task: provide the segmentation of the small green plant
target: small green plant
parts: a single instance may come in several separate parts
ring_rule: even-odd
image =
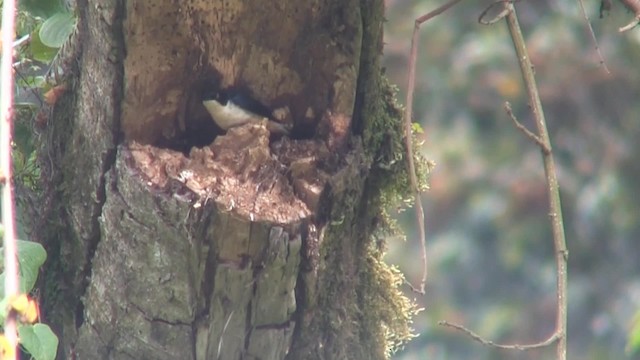
[[[3,23],[3,32],[17,35],[12,45],[14,50],[12,62],[15,76],[13,108],[8,110],[15,112],[13,126],[15,133],[12,140],[10,135],[6,144],[12,144],[2,151],[11,152],[14,169],[2,167],[5,177],[0,176],[0,185],[5,185],[6,178],[13,178],[14,183],[21,192],[18,196],[18,209],[33,193],[37,193],[40,173],[36,157],[37,137],[33,129],[42,126],[43,110],[44,103],[53,104],[65,86],[61,83],[51,83],[49,78],[51,74],[58,75],[55,58],[64,46],[76,27],[76,16],[61,0],[21,0],[15,23],[15,29],[9,24],[10,30],[6,30]],[[0,321],[4,323],[8,319],[6,326],[7,337],[0,335],[0,359],[15,359],[17,354],[14,342],[16,329],[20,347],[35,360],[46,360],[55,359],[58,345],[58,339],[49,326],[38,322],[39,315],[37,301],[29,295],[34,288],[40,268],[44,264],[47,255],[45,249],[38,243],[26,241],[17,241],[17,253],[19,281],[17,295],[13,289],[8,297],[3,291],[7,272],[4,268],[0,276]],[[12,4],[8,13],[16,13]],[[0,238],[3,232],[2,224],[0,224]],[[17,321],[17,329],[14,328],[14,317]],[[17,222],[25,222],[18,216]],[[8,234],[12,239],[15,234]],[[16,216],[11,213],[5,216]],[[5,257],[0,252],[0,258]],[[8,272],[14,276],[14,271]]]
[[[36,301],[27,295],[34,287],[40,268],[46,259],[46,250],[39,244],[34,242],[18,240],[18,259],[20,279],[20,295],[12,297],[5,297],[4,288],[5,275],[4,270],[0,275],[0,322],[3,322],[10,312],[15,312],[19,321],[18,330],[20,345],[36,360],[53,360],[56,356],[58,344],[58,339],[49,326],[38,322],[38,309]],[[3,357],[12,358],[12,353],[16,351],[9,344],[4,335],[0,335],[0,351]],[[4,259],[0,252],[0,264]]]
[[[16,32],[14,69],[15,73],[15,107],[13,145],[12,153],[15,179],[28,189],[35,190],[39,173],[35,151],[38,141],[33,131],[33,127],[42,127],[47,120],[42,109],[44,105],[54,103],[62,91],[66,88],[63,83],[57,83],[58,79],[51,79],[48,74],[59,74],[61,69],[56,68],[54,59],[75,29],[77,20],[75,14],[63,6],[59,0],[22,0],[16,20]]]

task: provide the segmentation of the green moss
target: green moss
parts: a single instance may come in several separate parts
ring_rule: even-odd
[[[388,215],[387,208],[409,205],[415,199],[408,178],[402,118],[402,109],[396,100],[397,89],[381,77],[379,81],[370,82],[380,87],[375,90],[369,89],[368,94],[379,94],[379,101],[369,101],[372,107],[364,110],[363,114],[377,109],[376,115],[371,116],[363,134],[366,156],[372,163],[362,197],[358,194],[342,198],[340,204],[335,204],[330,218],[342,220],[332,222],[325,234],[326,241],[321,248],[321,259],[327,259],[325,266],[340,270],[329,272],[331,279],[321,279],[327,293],[322,295],[324,300],[319,306],[328,317],[319,322],[329,324],[332,332],[356,339],[348,353],[331,353],[331,358],[352,358],[366,354],[383,354],[387,359],[395,351],[415,337],[412,327],[412,318],[419,310],[414,302],[404,295],[400,287],[405,281],[402,273],[395,267],[385,263],[382,259],[384,254],[385,240],[388,236],[401,234],[393,219]],[[340,234],[363,234],[354,249],[359,260],[357,279],[344,278],[350,273],[349,269],[340,269],[345,263],[341,258],[352,248],[344,243],[356,240],[340,238]],[[419,187],[421,191],[427,188],[427,177],[431,164],[416,150],[413,155],[418,171]],[[345,289],[356,292],[358,303],[340,302],[352,297],[339,293]],[[355,327],[345,324],[345,311],[361,325]],[[355,214],[349,209],[361,209],[365,213]],[[354,223],[358,230],[343,228]],[[345,284],[357,284],[357,288],[353,289]],[[415,132],[412,140],[418,149]],[[358,200],[367,204],[355,204]],[[354,335],[350,330],[360,332]]]
[[[383,261],[385,237],[401,233],[387,212],[391,206],[395,207],[414,201],[407,170],[401,108],[395,100],[396,90],[377,71],[378,79],[371,79],[360,87],[367,99],[362,110],[362,149],[354,142],[353,159],[345,160],[346,164],[361,164],[369,169],[365,184],[355,182],[363,168],[356,166],[334,178],[332,190],[339,194],[332,203],[322,243],[319,248],[317,279],[310,273],[305,280],[305,299],[310,321],[304,324],[301,343],[317,344],[292,353],[291,358],[372,359],[389,358],[392,353],[413,338],[412,318],[420,309],[400,290],[405,278],[400,271]],[[425,189],[429,163],[416,152],[413,156],[419,173],[420,190]],[[414,134],[412,141],[418,142]]]
[[[384,343],[384,353],[387,358],[395,351],[415,337],[411,324],[413,316],[420,311],[413,302],[403,294],[400,287],[405,281],[402,273],[395,267],[385,263],[382,259],[386,245],[384,240],[390,236],[404,235],[388,212],[391,207],[409,207],[414,201],[414,194],[408,177],[402,107],[396,100],[397,88],[391,84],[381,75],[379,94],[378,111],[363,134],[368,148],[372,153],[373,162],[366,186],[369,192],[368,218],[376,220],[371,236],[361,277],[362,292],[365,296],[361,301],[364,313],[370,315],[362,321],[376,321],[363,327],[371,332],[371,338],[374,343]],[[418,191],[427,190],[427,179],[433,164],[423,157],[419,150],[418,128],[414,126],[412,136],[414,161],[418,178]]]
[[[366,325],[365,329],[377,329],[370,335],[373,342],[380,344],[385,344],[384,349],[385,356],[389,359],[390,355],[416,336],[411,326],[413,317],[420,311],[415,302],[406,297],[399,288],[405,282],[403,274],[395,267],[385,263],[382,259],[382,252],[370,246],[361,276],[362,285],[367,287],[363,293],[368,295],[361,300],[368,316],[362,320],[366,321],[370,319],[375,319],[376,323]]]
[[[380,189],[383,205],[394,205],[414,201],[407,170],[407,160],[403,118],[403,108],[397,101],[397,87],[388,83],[387,79],[382,77],[383,81],[381,85],[381,101],[382,107],[381,111],[372,124],[374,134],[369,137],[370,149],[376,149],[372,169],[374,173],[373,180],[379,182],[373,186]],[[428,189],[427,178],[430,171],[433,167],[433,163],[429,161],[419,152],[420,144],[418,137],[420,130],[418,125],[414,123],[412,135],[413,158],[418,178],[418,190],[422,192]]]
[[[396,101],[396,88],[389,84],[380,69],[380,53],[382,49],[382,34],[383,8],[382,1],[361,1],[363,32],[353,129],[357,138],[352,141],[349,156],[355,156],[343,162],[350,165],[334,178],[330,190],[337,196],[333,197],[326,227],[314,261],[310,266],[319,266],[305,275],[301,305],[302,316],[299,337],[288,358],[323,359],[374,359],[389,358],[391,353],[414,337],[410,322],[418,310],[414,302],[405,296],[400,288],[404,281],[402,273],[382,260],[386,235],[400,233],[387,212],[387,208],[402,206],[413,200],[413,194],[408,177],[401,106]],[[413,155],[419,177],[419,189],[424,191],[430,165],[415,149]],[[361,178],[366,173],[366,182],[354,181]],[[415,133],[410,141],[418,142]]]

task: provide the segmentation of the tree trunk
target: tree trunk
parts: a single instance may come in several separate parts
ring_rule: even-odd
[[[381,263],[382,250],[373,235],[382,216],[381,202],[392,188],[406,186],[406,181],[393,179],[404,167],[403,161],[380,163],[397,157],[401,142],[399,116],[381,74],[378,57],[382,49],[382,0],[270,1],[77,0],[78,29],[62,60],[67,66],[69,91],[53,106],[42,153],[43,176],[47,179],[42,218],[48,221],[36,231],[50,253],[42,286],[44,320],[53,324],[62,343],[59,359],[383,359],[393,345],[407,340],[410,303],[397,290],[399,276]],[[243,91],[284,115],[280,118],[293,123],[291,137],[271,137],[264,123],[249,124],[223,132],[216,128],[200,102],[204,91],[232,88]]]

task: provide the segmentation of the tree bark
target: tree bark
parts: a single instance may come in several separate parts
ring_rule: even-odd
[[[382,215],[381,200],[403,163],[393,171],[378,165],[401,145],[399,114],[390,104],[392,97],[382,81],[378,58],[382,48],[382,0],[286,1],[213,1],[77,0],[78,30],[71,55],[67,56],[70,90],[52,108],[42,160],[46,185],[41,218],[48,220],[37,232],[50,253],[42,288],[45,321],[51,321],[61,338],[60,358],[93,359],[374,359],[387,357],[391,342],[406,340],[410,305],[397,289],[399,277],[379,262],[383,253],[372,237]],[[209,118],[200,102],[204,90],[238,88],[279,111],[294,125],[291,137],[273,138],[261,122],[221,132]]]

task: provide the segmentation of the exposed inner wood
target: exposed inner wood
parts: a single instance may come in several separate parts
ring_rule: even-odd
[[[129,163],[132,169],[136,169],[148,184],[173,196],[192,201],[196,208],[213,201],[221,211],[233,213],[240,217],[251,221],[278,224],[296,223],[310,216],[315,212],[328,175],[320,169],[328,157],[328,150],[322,141],[302,140],[293,141],[287,138],[278,139],[270,143],[270,135],[264,124],[249,124],[229,130],[227,134],[220,136],[209,146],[192,149],[188,155],[178,151],[133,143],[129,147],[130,152]]]

